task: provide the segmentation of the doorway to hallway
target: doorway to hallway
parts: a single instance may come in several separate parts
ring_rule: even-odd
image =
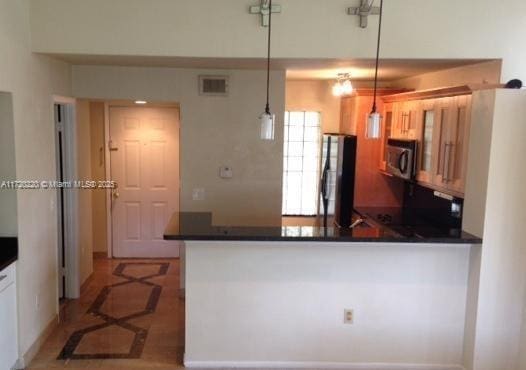
[[[177,242],[163,240],[163,232],[172,214],[179,210],[179,109],[175,107],[147,107],[109,106],[109,135],[110,179],[116,183],[111,192],[112,255],[116,257],[137,258],[171,258],[179,256],[179,246]]]
[[[58,299],[61,304],[67,299],[78,297],[80,293],[79,270],[79,257],[78,224],[75,215],[78,209],[78,193],[76,189],[57,186],[57,193],[57,269]],[[75,180],[77,172],[77,164],[75,159],[76,135],[76,104],[74,99],[55,96],[53,105],[55,130],[56,181],[62,183],[70,183]]]

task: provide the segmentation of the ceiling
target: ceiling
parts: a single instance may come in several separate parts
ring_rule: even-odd
[[[181,57],[135,56],[106,56],[67,54],[53,54],[54,57],[75,65],[101,65],[124,66],[159,67],[210,69],[266,69],[266,60],[262,58],[215,58]],[[350,73],[354,80],[370,80],[374,78],[374,60],[370,59],[272,59],[271,68],[275,70],[287,70],[287,79],[295,80],[316,79],[324,80],[334,79],[338,73]],[[445,59],[380,59],[379,79],[389,81],[435,71],[484,62],[482,59],[457,60]]]

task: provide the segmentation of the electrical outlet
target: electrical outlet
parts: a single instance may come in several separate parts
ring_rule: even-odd
[[[352,309],[345,309],[344,312],[344,324],[353,324],[354,322],[354,310]]]

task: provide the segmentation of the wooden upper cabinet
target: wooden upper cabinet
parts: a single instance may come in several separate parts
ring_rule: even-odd
[[[457,196],[463,196],[464,190],[469,138],[470,120],[470,111],[471,95],[460,96],[438,99],[435,103],[435,112],[434,116],[436,121],[433,135],[435,135],[434,154],[433,152],[434,162],[433,168],[434,170],[433,183],[439,190],[443,190]]]
[[[445,188],[447,187],[447,177],[448,169],[447,164],[449,148],[449,125],[452,108],[450,106],[451,98],[441,98],[436,100],[436,120],[437,124],[435,130],[435,134],[438,141],[433,154],[434,164],[434,169],[433,184],[440,187]]]
[[[358,98],[355,96],[351,96],[347,97],[342,97],[340,105],[340,133],[348,135],[356,135],[357,127],[357,113],[360,107],[359,106]]]
[[[417,115],[420,101],[410,101],[403,104],[401,111],[402,133],[402,138],[410,140],[413,140],[417,138]]]
[[[400,139],[415,139],[417,134],[417,123],[418,101],[409,101],[405,102],[398,102],[392,103],[393,123],[390,137]]]
[[[383,116],[382,132],[381,141],[382,141],[380,159],[380,170],[386,171],[387,165],[387,153],[386,148],[388,139],[393,137],[395,129],[395,119],[396,113],[394,109],[395,105],[392,103],[385,103],[382,116]]]
[[[404,101],[400,101],[398,97],[387,97],[383,112],[383,130],[379,170],[386,170],[386,147],[388,138],[393,138],[411,140],[417,140],[418,146],[416,180],[423,185],[458,197],[463,197],[465,184],[471,115],[471,94],[435,98],[428,96],[419,99]],[[417,93],[412,93],[415,97]]]
[[[448,147],[446,165],[447,163],[447,172],[446,174],[447,188],[457,192],[464,193],[468,150],[471,119],[471,96],[458,96],[452,99],[451,106],[451,113],[448,130]]]
[[[417,119],[416,136],[418,143],[417,172],[417,181],[423,182],[428,184],[432,184],[436,167],[435,154],[438,148],[438,137],[436,127],[438,126],[436,118],[436,101],[433,99],[429,99],[421,101],[416,119]]]

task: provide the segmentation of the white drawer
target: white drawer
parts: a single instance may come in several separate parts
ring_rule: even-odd
[[[0,271],[0,293],[6,289],[8,287],[15,282],[16,274],[15,263],[12,263],[12,264],[5,268],[4,270]]]

